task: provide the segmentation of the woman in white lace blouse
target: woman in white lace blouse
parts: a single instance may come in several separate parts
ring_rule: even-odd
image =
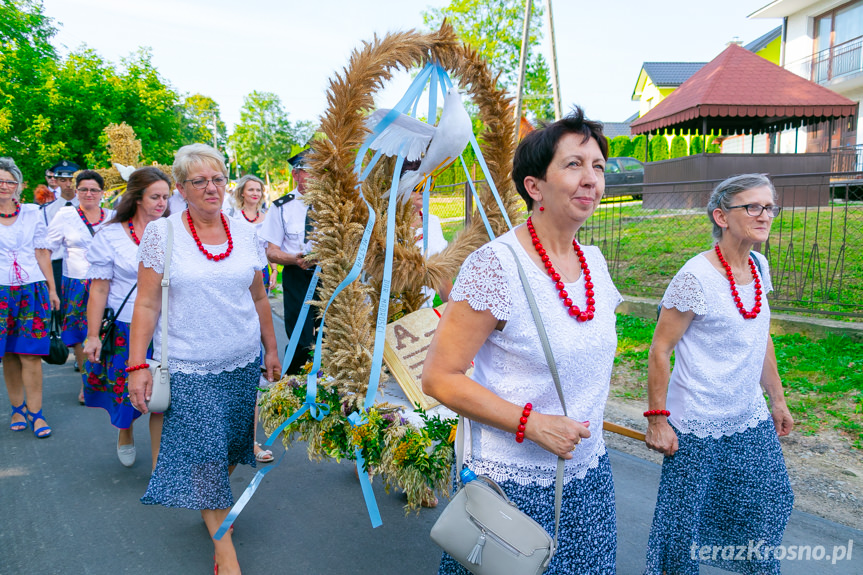
[[[763,551],[765,546],[779,546],[793,505],[793,496],[778,438],[789,433],[794,423],[785,402],[770,331],[770,309],[765,295],[773,290],[766,257],[752,250],[754,244],[767,241],[773,219],[780,211],[772,183],[760,174],[731,177],[718,185],[708,201],[707,214],[713,226],[714,247],[690,259],[673,278],[662,300],[662,309],[649,353],[647,446],[665,455],[656,508],[647,551],[647,573],[698,574],[699,562],[742,573],[779,573],[779,561]],[[732,553],[727,550],[750,549],[760,541],[762,546],[748,553]],[[671,351],[675,351],[675,365],[669,376]]]
[[[615,569],[616,533],[613,484],[601,428],[616,345],[615,308],[622,300],[608,273],[605,260],[597,247],[580,245],[575,238],[581,225],[593,214],[603,194],[607,144],[600,124],[586,120],[579,108],[574,114],[526,136],[515,152],[512,179],[532,214],[526,225],[519,226],[474,252],[462,267],[424,364],[423,390],[473,422],[471,443],[466,452],[466,464],[475,472],[495,479],[514,503],[552,533],[554,528],[554,482],[558,456],[566,458],[559,545],[546,573],[611,574]],[[565,417],[510,248],[518,255],[540,309],[560,376],[569,417]],[[444,554],[439,573],[467,573],[451,556]],[[472,379],[464,374],[475,359]]]
[[[138,252],[138,292],[131,325],[129,396],[134,407],[145,414],[153,380],[145,365],[148,344],[153,337],[154,359],[161,360],[161,329],[156,326],[168,316],[168,365],[171,378],[171,405],[165,413],[159,456],[142,503],[199,510],[212,537],[234,504],[229,476],[236,464],[255,464],[253,445],[255,397],[261,373],[259,354],[263,342],[267,379],[280,372],[271,312],[260,272],[267,262],[254,228],[225,217],[221,211],[228,176],[221,153],[206,145],[195,144],[179,149],[172,169],[176,186],[189,205],[186,210],[152,222],[144,232]],[[241,572],[229,530],[220,540],[214,540],[216,566],[224,573]],[[173,230],[168,310],[161,310],[161,282],[164,271],[169,223]]]

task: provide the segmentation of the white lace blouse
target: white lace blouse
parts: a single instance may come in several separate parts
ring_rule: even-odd
[[[499,396],[518,405],[532,403],[535,412],[562,415],[562,408],[512,254],[504,244],[513,246],[524,268],[544,322],[561,380],[569,416],[576,421],[590,421],[591,437],[582,441],[571,460],[566,462],[565,480],[584,477],[590,468],[595,468],[606,449],[602,434],[603,417],[617,341],[615,308],[622,300],[609,275],[606,263],[599,249],[593,246],[582,246],[594,282],[596,312],[593,320],[581,323],[569,316],[550,277],[535,265],[511,231],[476,251],[464,263],[450,296],[453,301],[467,301],[474,310],[489,310],[498,320],[507,320],[503,331],[494,330],[476,355],[473,379]],[[476,473],[488,475],[497,481],[512,480],[523,485],[533,484],[547,486],[554,483],[557,457],[530,441],[516,443],[514,434],[473,422],[469,464]],[[565,285],[576,306],[587,308],[583,275],[576,281]]]
[[[696,255],[682,267],[669,284],[662,301],[664,307],[687,311],[692,310],[696,315],[675,348],[675,364],[670,378],[666,407],[671,413],[668,421],[681,432],[695,434],[698,438],[728,436],[753,428],[770,416],[760,385],[761,374],[769,337],[770,309],[765,295],[773,290],[767,260],[763,255],[756,253],[762,272],[762,309],[755,319],[745,320],[740,314],[732,297],[727,277],[713,266],[703,254]],[[737,289],[745,310],[754,307],[755,283],[751,278],[736,278]]]
[[[125,299],[137,282],[138,262],[137,253],[138,247],[124,230],[126,223],[113,223],[105,226],[94,236],[87,257],[90,266],[85,279],[110,280],[107,306],[117,312]],[[137,293],[136,288],[117,317],[120,322],[130,323]]]
[[[21,210],[15,222],[10,225],[0,225],[0,285],[6,286],[17,285],[23,285],[46,280],[39,266],[35,254],[35,249],[50,249],[46,237],[46,227],[38,206],[31,204],[21,204]]]
[[[164,272],[167,220],[173,224],[174,240],[170,271],[171,281],[168,306],[168,339],[169,371],[199,374],[213,374],[236,369],[258,359],[261,339],[260,324],[250,290],[255,273],[267,264],[253,227],[241,225],[227,217],[235,249],[228,258],[219,262],[207,260],[183,224],[183,211],[150,223],[144,232],[138,252],[138,261],[160,274]],[[154,333],[154,358],[161,359],[161,314]],[[210,253],[219,254],[228,250],[226,242],[220,245],[204,245]]]
[[[86,255],[92,242],[93,236],[86,225],[82,220],[75,206],[65,206],[60,209],[49,224],[47,237],[49,248],[53,251],[63,246],[66,251],[63,261],[63,276],[81,280],[86,279],[89,265]],[[92,225],[94,231],[98,232],[108,221],[114,217],[114,210],[104,209],[104,217],[101,224]],[[55,282],[59,285],[59,278],[55,278]]]

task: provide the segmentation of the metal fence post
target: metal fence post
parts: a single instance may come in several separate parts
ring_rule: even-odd
[[[465,196],[464,207],[464,227],[466,228],[470,226],[471,220],[471,216],[473,205],[473,197],[471,191],[470,183],[466,181],[464,184],[464,192]]]

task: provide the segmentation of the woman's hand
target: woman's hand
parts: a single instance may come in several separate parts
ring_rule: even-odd
[[[281,365],[277,351],[270,351],[264,354],[264,364],[266,369],[265,378],[271,383],[281,378]]]
[[[785,403],[774,405],[771,412],[775,427],[778,436],[787,436],[793,428],[793,419]]]
[[[83,352],[90,362],[98,365],[100,357],[102,344],[100,338],[93,336],[88,336],[85,341],[83,349]]]
[[[60,299],[56,291],[57,290],[51,290],[49,294],[49,299],[52,310],[56,311],[60,311]]]
[[[525,431],[525,438],[532,441],[544,449],[562,458],[569,459],[573,457],[572,453],[583,438],[589,438],[591,434],[588,428],[590,421],[578,422],[566,416],[554,415],[546,415],[533,412],[530,416]]]
[[[147,404],[151,397],[153,384],[152,375],[149,369],[139,369],[130,373],[128,379],[128,385],[130,401],[133,407],[143,414],[148,413]]]
[[[648,448],[659,452],[667,456],[673,456],[678,449],[678,440],[677,435],[664,416],[654,416],[650,418],[645,438],[645,441]]]

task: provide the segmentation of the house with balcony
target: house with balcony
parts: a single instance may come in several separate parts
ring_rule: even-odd
[[[859,103],[863,100],[863,0],[774,0],[751,14],[749,18],[776,18],[782,20],[779,65],[794,73]],[[863,123],[859,117],[839,122],[823,122],[807,127],[807,151],[816,151],[855,148],[859,166],[863,151]]]

